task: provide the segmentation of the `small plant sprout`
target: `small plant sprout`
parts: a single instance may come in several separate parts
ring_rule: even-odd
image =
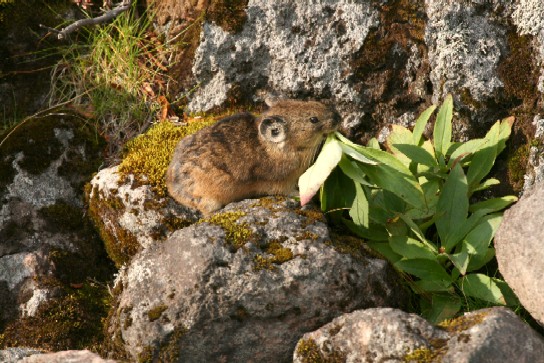
[[[518,305],[518,300],[503,280],[486,273],[486,266],[494,257],[493,238],[502,218],[502,210],[518,200],[515,196],[496,197],[470,204],[473,194],[500,182],[494,178],[485,179],[500,152],[504,149],[514,121],[513,116],[496,122],[483,138],[460,142],[452,141],[453,96],[448,95],[437,112],[432,139],[426,140],[422,135],[436,107],[432,106],[425,110],[416,121],[413,131],[395,124],[386,141],[387,151],[381,150],[377,140],[373,139],[365,146],[355,144],[338,133],[329,135],[317,160],[299,180],[301,203],[306,204],[320,188],[321,207],[335,222],[343,224],[354,233],[367,240],[367,244],[390,261],[397,270],[412,276],[409,281],[412,288],[421,297],[420,304],[422,314],[432,322],[439,322],[473,306],[485,304],[500,305]]]

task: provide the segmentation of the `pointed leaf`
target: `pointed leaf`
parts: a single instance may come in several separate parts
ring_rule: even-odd
[[[403,257],[396,253],[392,250],[390,245],[386,242],[372,242],[371,241],[367,242],[367,244],[370,248],[383,256],[389,261],[393,264],[400,260]]]
[[[368,158],[359,152],[349,145],[343,144],[345,143],[340,143],[343,152],[351,157],[356,160],[363,163],[372,165],[376,165],[378,163],[377,162],[373,160]]]
[[[411,161],[406,155],[398,150],[395,146],[397,144],[406,144],[411,145],[413,141],[413,137],[412,132],[403,126],[394,124],[390,126],[392,130],[388,137],[387,136],[386,145],[387,149],[404,164],[408,166]]]
[[[473,155],[476,151],[480,149],[485,140],[483,139],[473,139],[463,143],[452,152],[448,163],[448,167],[452,167],[454,162],[461,162],[465,158]]]
[[[485,140],[480,149],[474,153],[467,174],[467,181],[470,187],[470,190],[474,190],[480,182],[490,171],[496,159],[499,139],[500,126],[499,122],[496,122],[487,134],[484,139]]]
[[[499,141],[497,151],[497,155],[501,153],[505,147],[506,145],[506,141],[509,137],[511,133],[511,129],[515,119],[512,115],[510,117],[503,119],[500,123]]]
[[[354,161],[343,155],[338,165],[344,174],[354,181],[354,182],[362,184],[370,187],[374,186],[366,180],[364,172],[359,168],[357,162]]]
[[[472,255],[470,259],[469,264],[467,268],[467,271],[476,271],[482,268],[483,267],[492,260],[495,256],[495,249],[491,247],[486,250],[484,254]]]
[[[463,236],[454,239],[452,238],[459,229],[466,221],[468,213],[469,202],[467,194],[468,192],[468,187],[465,175],[460,165],[458,163],[451,171],[445,183],[437,204],[437,212],[443,215],[436,221],[436,225],[442,244],[448,253]]]
[[[453,102],[453,98],[449,93],[446,97],[443,103],[438,112],[434,128],[433,138],[435,149],[437,156],[445,156],[451,142],[452,128]]]
[[[420,258],[416,259],[405,259],[398,261],[393,265],[400,270],[408,273],[418,277],[424,280],[435,280],[450,281],[451,283],[451,278],[442,265],[441,265],[435,260],[423,259]]]
[[[307,204],[325,181],[331,172],[336,166],[340,160],[342,155],[342,148],[340,142],[330,135],[324,145],[314,164],[303,173],[299,179],[299,188],[301,205]]]
[[[486,213],[491,213],[503,210],[511,204],[517,201],[519,199],[515,196],[503,196],[505,197],[493,198],[484,201],[473,204],[469,207],[469,212],[474,212],[480,210],[484,210],[488,212]]]
[[[473,189],[473,192],[484,190],[494,185],[499,185],[500,183],[500,181],[494,178],[489,178],[479,185],[477,186]]]
[[[420,115],[416,121],[413,131],[413,144],[415,145],[419,145],[424,131],[430,117],[436,108],[436,105],[432,105],[420,114]]]
[[[393,251],[398,254],[406,258],[411,259],[416,259],[418,258],[434,260],[436,259],[436,254],[430,249],[421,242],[417,240],[404,236],[392,236],[389,238],[389,242]]]
[[[469,253],[464,244],[460,252],[455,254],[452,254],[448,255],[449,258],[457,269],[458,269],[461,275],[465,275],[469,262]]]
[[[438,164],[435,158],[426,150],[422,147],[408,144],[396,144],[392,145],[412,161],[418,163],[431,167],[437,167]]]
[[[447,319],[453,318],[459,311],[461,307],[461,302],[458,296],[447,294],[433,294],[430,302],[424,299],[421,300],[421,306],[422,314],[431,324],[436,324]]]
[[[464,294],[468,296],[480,299],[494,304],[505,305],[506,302],[501,290],[495,281],[495,279],[483,274],[469,274],[460,279],[460,287]]]
[[[369,206],[367,198],[360,184],[355,183],[355,188],[356,194],[355,199],[351,208],[349,212],[350,216],[355,224],[364,228],[369,228]]]
[[[485,255],[486,251],[498,228],[502,220],[502,215],[495,214],[484,217],[464,238],[464,242],[466,245],[469,253],[473,255]]]

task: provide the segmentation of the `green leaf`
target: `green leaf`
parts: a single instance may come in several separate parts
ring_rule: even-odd
[[[342,155],[342,147],[340,142],[332,136],[329,136],[324,145],[314,164],[307,169],[300,177],[298,182],[300,194],[300,199],[301,205],[307,204],[319,189],[336,166],[340,160]]]
[[[335,219],[339,218],[337,216],[342,214],[340,209],[350,209],[355,198],[355,185],[352,179],[351,179],[339,170],[339,168],[335,168],[326,180],[324,185],[321,189],[321,193],[320,197],[322,210],[327,212],[333,210],[339,210],[330,213],[331,218]]]
[[[404,236],[392,236],[389,238],[389,242],[393,251],[398,254],[406,258],[411,259],[418,259],[418,258],[434,260],[436,259],[436,253],[435,253],[420,241]]]
[[[368,229],[362,227],[357,225],[353,221],[343,218],[341,218],[342,223],[347,226],[349,230],[358,236],[367,240],[367,245],[372,241],[388,245],[387,241],[389,236],[387,232],[383,226],[371,223],[370,224]]]
[[[368,141],[367,146],[367,147],[380,150],[380,145],[377,139],[376,138],[372,138]]]
[[[425,205],[425,201],[421,187],[409,169],[392,155],[383,151],[369,148],[365,148],[361,152],[367,156],[381,163],[381,164],[373,166],[362,164],[360,166],[363,171],[369,178],[371,182],[382,188],[390,191],[414,206],[421,207]]]
[[[510,306],[519,306],[520,304],[519,300],[515,294],[505,281],[499,279],[495,279],[494,281],[501,291],[505,299],[507,305]]]
[[[490,171],[495,161],[497,154],[497,150],[499,139],[500,125],[497,121],[486,135],[484,139],[485,140],[480,149],[475,152],[469,166],[467,174],[467,181],[471,192],[478,186],[480,182]]]
[[[432,105],[422,112],[416,121],[413,131],[413,144],[415,145],[419,145],[421,141],[423,133],[430,117],[436,108],[436,105]]]
[[[410,159],[395,147],[396,144],[412,144],[413,140],[412,132],[403,126],[393,124],[395,125],[391,125],[391,131],[389,135],[386,140],[386,146],[391,153],[399,160],[404,164],[408,166],[410,163]]]
[[[369,206],[367,198],[360,184],[355,182],[355,188],[356,194],[355,199],[351,208],[349,212],[350,216],[355,224],[362,227],[367,229],[369,226]]]
[[[500,183],[500,181],[494,178],[489,178],[479,185],[477,186],[473,189],[473,192],[484,190],[494,185],[499,185]]]
[[[465,276],[469,262],[469,253],[467,248],[464,243],[463,246],[461,250],[461,252],[453,254],[448,255],[449,258],[457,269],[458,269],[460,274]]]
[[[408,144],[394,144],[393,146],[406,156],[412,161],[431,167],[438,167],[438,164],[435,158],[426,150],[422,147]]]
[[[437,213],[442,214],[440,218],[436,220],[436,225],[442,244],[448,253],[463,236],[452,238],[459,229],[466,221],[468,213],[469,202],[467,194],[468,190],[467,180],[461,167],[458,163],[451,171],[443,187],[442,192],[437,203]]]
[[[370,241],[366,243],[370,248],[383,256],[389,261],[393,264],[400,260],[403,257],[396,253],[392,250],[390,245],[386,242],[374,242]]]
[[[463,143],[452,152],[448,163],[448,167],[452,167],[454,162],[461,162],[465,158],[473,155],[476,151],[480,149],[485,140],[483,139],[473,139]]]
[[[500,126],[499,139],[497,150],[497,155],[501,153],[505,147],[506,145],[506,141],[509,137],[511,133],[511,128],[515,120],[516,119],[512,116],[509,117],[504,119],[500,122]]]
[[[461,301],[459,297],[451,294],[433,294],[430,301],[421,298],[421,308],[423,317],[433,324],[437,324],[442,321],[452,318],[458,313],[461,307]]]
[[[451,278],[442,265],[441,265],[435,260],[416,258],[418,259],[405,259],[398,261],[393,265],[400,270],[418,277],[424,280],[438,280],[447,281],[451,282]]]
[[[350,156],[353,159],[366,164],[375,165],[377,164],[377,162],[373,160],[368,158],[359,152],[351,146],[343,143],[340,143],[342,150],[345,154]]]
[[[343,155],[338,165],[344,174],[350,178],[355,182],[371,187],[374,186],[366,180],[366,176],[362,170],[358,166],[357,162],[350,159],[344,155]]]
[[[434,128],[433,135],[433,139],[436,153],[438,158],[440,156],[445,156],[451,142],[452,128],[453,103],[453,99],[450,93],[446,97],[443,103],[438,112]]]
[[[504,305],[506,304],[505,298],[495,279],[483,274],[469,274],[460,279],[460,287],[465,295],[483,300],[493,304]]]
[[[493,198],[480,202],[470,205],[469,210],[471,212],[475,212],[479,210],[484,210],[488,213],[491,213],[503,210],[511,204],[517,201],[519,199],[515,196],[506,196],[497,198]]]
[[[406,215],[401,215],[400,217],[406,224],[414,234],[424,245],[436,255],[438,251],[435,245],[430,243],[425,237],[423,232],[419,227],[411,218]]]
[[[452,290],[452,283],[447,281],[433,280],[421,280],[414,282],[414,284],[419,290],[427,292],[447,292]]]
[[[484,217],[466,236],[464,239],[464,243],[466,244],[468,252],[473,255],[485,255],[487,249],[497,230],[502,220],[502,215],[495,214]]]
[[[486,250],[484,254],[480,254],[471,256],[468,267],[467,266],[467,271],[476,271],[482,268],[483,267],[492,260],[495,256],[495,249],[491,247]]]

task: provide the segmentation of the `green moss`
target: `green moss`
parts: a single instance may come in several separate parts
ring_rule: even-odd
[[[148,317],[150,322],[152,322],[160,318],[162,314],[168,307],[167,305],[159,305],[151,309],[147,312]]]
[[[214,22],[225,30],[233,33],[241,31],[247,19],[246,9],[247,9],[248,0],[221,0],[212,2],[211,3],[207,10],[206,15],[207,20]]]
[[[152,127],[145,133],[135,138],[126,145],[126,153],[124,158],[119,167],[119,172],[122,180],[132,173],[138,182],[151,185],[155,192],[160,196],[166,196],[165,174],[172,157],[175,147],[182,138],[216,122],[210,118],[206,118],[201,121],[194,121],[189,123],[185,126],[176,126],[169,122],[165,121],[158,123]]]
[[[93,221],[104,244],[106,251],[117,267],[119,267],[128,262],[139,250],[140,246],[134,234],[122,228],[116,228],[111,231],[105,227],[104,220],[107,219],[116,220],[119,216],[124,207],[123,202],[117,197],[107,198],[105,197],[99,198],[97,186],[90,194],[89,186],[86,193],[89,215]]]
[[[407,354],[403,357],[403,361],[409,363],[407,362],[426,363],[433,362],[436,358],[437,357],[437,353],[432,350],[428,348],[419,348]]]
[[[76,349],[82,349],[99,350],[104,338],[102,326],[102,321],[110,307],[110,298],[105,286],[86,284],[79,290],[65,289],[61,297],[44,304],[39,309],[36,316],[23,318],[8,324],[0,337],[0,347],[32,346],[53,351]]]
[[[514,152],[509,155],[507,159],[507,174],[509,182],[515,192],[520,192],[523,188],[524,181],[524,177],[525,173],[526,173],[530,148],[529,144],[523,144],[517,148]]]
[[[346,354],[339,350],[332,349],[326,353],[319,348],[315,340],[311,339],[302,339],[298,344],[296,349],[296,353],[302,363],[342,363],[346,361]]]
[[[138,355],[138,363],[165,362],[169,362],[186,361],[182,359],[180,350],[179,343],[188,330],[183,327],[176,327],[173,332],[169,334],[160,346],[161,347],[148,346]]]
[[[219,213],[207,218],[201,219],[196,223],[208,223],[217,225],[224,229],[226,236],[226,242],[236,249],[243,247],[253,236],[253,234],[246,223],[237,223],[238,219],[246,215],[246,213],[237,211]]]
[[[83,227],[83,210],[75,206],[68,204],[61,200],[60,199],[57,203],[44,207],[38,210],[38,215],[46,222],[45,229],[51,232],[72,232],[81,230]]]

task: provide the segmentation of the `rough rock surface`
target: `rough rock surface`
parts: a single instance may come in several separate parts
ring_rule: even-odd
[[[87,276],[93,276],[86,263],[94,264],[102,251],[102,245],[96,234],[85,225],[83,200],[83,183],[90,178],[90,174],[100,163],[100,144],[96,138],[95,132],[76,117],[59,111],[46,116],[33,118],[22,124],[6,138],[0,149],[0,198],[2,202],[0,209],[0,320],[12,319],[17,316],[33,316],[41,304],[58,293],[58,285],[44,282],[54,276],[64,282],[83,282]],[[85,261],[71,277],[63,276],[52,254],[61,254]]]
[[[496,307],[472,312],[438,327],[434,327],[419,316],[392,309],[370,309],[357,311],[338,317],[328,324],[313,332],[305,334],[296,347],[293,361],[299,363],[322,361],[373,362],[383,361],[394,362],[449,362],[453,363],[519,362],[544,362],[544,340],[508,309]]]
[[[0,350],[0,362],[7,363],[17,363],[22,359],[29,356],[42,353],[42,351],[36,349],[30,348],[25,348],[20,347],[16,348],[8,348],[4,350]]]
[[[351,57],[361,48],[370,29],[378,23],[378,10],[368,2],[334,1],[311,4],[293,1],[279,3],[261,0],[249,0],[247,7],[247,18],[242,31],[233,34],[214,24],[206,22],[202,28],[200,44],[194,58],[193,72],[200,86],[189,103],[189,111],[204,111],[223,104],[236,88],[255,91],[259,89],[268,88],[291,97],[309,95],[319,98],[334,98],[349,103],[360,104],[361,96],[350,81],[354,74],[350,67]],[[348,123],[363,115],[359,113],[345,114]]]
[[[103,359],[98,355],[94,353],[87,350],[78,351],[72,350],[74,351],[64,351],[52,353],[37,354],[26,357],[18,361],[20,363],[115,363],[115,360]]]
[[[89,207],[90,213],[95,222],[106,245],[109,255],[119,266],[127,262],[139,249],[148,247],[174,230],[190,224],[198,219],[199,214],[182,206],[169,197],[158,197],[149,185],[139,185],[131,175],[124,181],[120,181],[120,176],[117,172],[118,166],[101,170],[92,178],[89,200]]]
[[[361,308],[382,306],[399,306],[405,303],[404,291],[397,283],[394,273],[385,261],[365,255],[361,242],[336,240],[329,232],[320,212],[315,210],[299,210],[293,200],[260,199],[231,204],[209,219],[175,232],[163,242],[155,244],[137,254],[127,269],[123,270],[117,282],[123,289],[114,308],[113,318],[109,323],[113,341],[121,341],[132,359],[149,359],[153,357],[171,362],[238,361],[288,362],[297,340],[304,332],[314,329],[342,313]]]
[[[515,205],[505,212],[503,221],[495,237],[495,246],[499,269],[505,280],[516,294],[522,304],[540,324],[544,326],[544,281],[541,277],[544,276],[544,251],[541,244],[544,239],[544,233],[542,229],[542,224],[544,212],[544,182],[537,183],[530,193],[526,193]]]

